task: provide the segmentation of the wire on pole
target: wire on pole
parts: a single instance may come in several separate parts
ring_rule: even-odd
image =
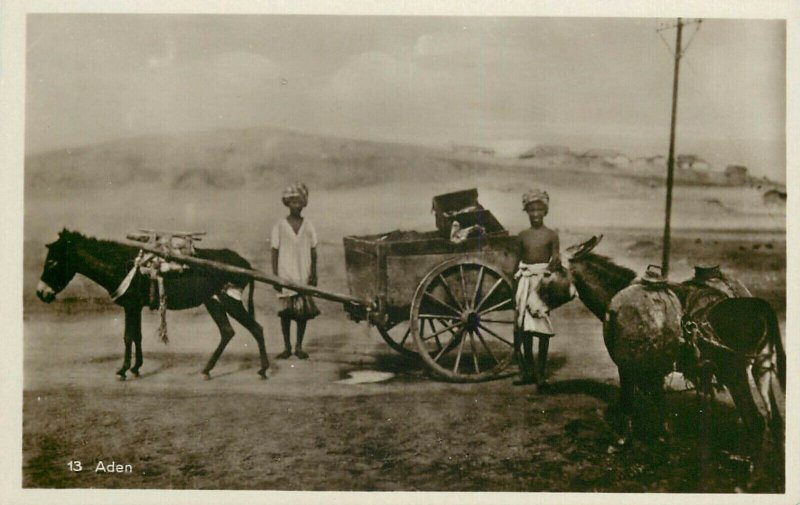
[[[695,28],[684,48],[683,48],[681,52],[681,56],[687,52],[694,39],[695,36],[699,30],[702,23],[702,19],[698,19],[694,24],[695,24]]]
[[[672,48],[664,37],[662,33],[661,34],[662,30],[656,30],[659,35],[659,36],[663,42],[669,53],[674,59],[675,55]]]
[[[679,48],[677,56],[678,58],[682,57],[688,50],[703,21],[702,19],[697,19],[690,21],[681,21],[679,25],[684,26],[695,25],[695,28],[688,40],[685,47]],[[668,41],[664,37],[662,32],[678,27],[678,23],[670,24],[661,23],[659,27],[655,29],[671,56],[674,58],[676,57],[675,49],[670,46]]]

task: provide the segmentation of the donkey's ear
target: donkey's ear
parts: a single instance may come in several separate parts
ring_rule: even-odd
[[[603,235],[594,236],[582,243],[571,246],[566,249],[567,255],[569,260],[576,260],[592,251],[602,239]]]

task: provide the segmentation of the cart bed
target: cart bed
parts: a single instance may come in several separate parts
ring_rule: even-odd
[[[440,231],[422,232],[412,232],[397,231],[381,234],[361,236],[349,236],[344,238],[346,270],[350,295],[361,299],[377,301],[378,311],[395,321],[407,319],[409,307],[417,287],[428,272],[444,261],[458,256],[475,255],[495,265],[507,275],[512,275],[516,265],[518,246],[518,237],[509,235],[506,230],[469,239],[457,245],[442,237]]]

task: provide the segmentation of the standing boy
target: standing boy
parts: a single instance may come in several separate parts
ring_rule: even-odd
[[[557,232],[546,227],[542,221],[549,209],[549,196],[545,191],[534,189],[525,193],[522,199],[524,211],[528,214],[531,227],[520,232],[519,268],[515,276],[518,281],[516,296],[515,352],[519,360],[521,379],[515,385],[536,383],[540,389],[546,388],[545,372],[549,340],[554,334],[549,315],[549,309],[539,296],[537,290],[542,279],[552,271],[560,266],[559,239]],[[533,336],[539,339],[538,369],[534,369],[533,344]]]
[[[275,224],[271,236],[273,274],[296,283],[315,286],[317,282],[317,236],[314,228],[310,221],[302,217],[301,212],[308,202],[308,189],[305,184],[296,183],[285,188],[282,194],[282,201],[289,209],[289,215]],[[276,288],[279,292],[278,296],[282,303],[282,308],[279,312],[285,347],[284,351],[277,356],[278,359],[288,359],[292,353],[290,334],[291,320],[296,322],[297,332],[295,355],[302,360],[309,357],[302,347],[307,321],[315,317],[320,313],[314,302],[312,297],[283,288]]]

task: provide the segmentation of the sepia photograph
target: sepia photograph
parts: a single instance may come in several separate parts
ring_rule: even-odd
[[[120,12],[27,12],[24,17],[24,127],[21,278],[21,441],[21,490],[365,491],[398,492],[506,492],[529,501],[541,493],[626,493],[787,495],[787,19],[783,17],[612,16],[460,15]]]

